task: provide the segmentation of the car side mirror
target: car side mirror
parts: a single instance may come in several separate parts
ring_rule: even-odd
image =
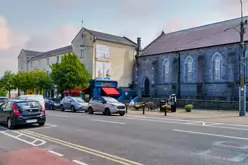
[[[104,104],[105,104],[108,102],[106,101],[101,102]]]

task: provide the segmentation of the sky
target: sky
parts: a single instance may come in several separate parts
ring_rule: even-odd
[[[5,70],[10,70],[17,73],[17,57],[22,49],[41,51],[46,51],[69,45],[82,26],[89,29],[127,37],[135,41],[137,37],[141,37],[143,48],[158,36],[164,31],[166,33],[226,20],[239,17],[240,15],[240,0],[11,0],[0,0],[0,76]],[[244,15],[248,15],[248,0],[243,0]]]

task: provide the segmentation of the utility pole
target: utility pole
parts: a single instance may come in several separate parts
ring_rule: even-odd
[[[244,37],[245,31],[244,24],[247,24],[247,21],[244,22],[243,17],[243,5],[242,0],[240,0],[241,6],[241,14],[240,31],[240,44],[241,48],[240,59],[240,79],[239,96],[239,116],[246,116],[246,64],[245,51],[244,53],[245,48]]]

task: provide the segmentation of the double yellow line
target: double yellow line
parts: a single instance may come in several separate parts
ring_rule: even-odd
[[[139,163],[119,157],[112,155],[99,151],[86,147],[72,143],[66,141],[51,137],[41,134],[31,131],[26,130],[22,130],[18,132],[20,132],[24,134],[27,134],[34,137],[44,140],[59,144],[60,145],[80,151],[86,153],[112,161],[122,165],[143,165]]]

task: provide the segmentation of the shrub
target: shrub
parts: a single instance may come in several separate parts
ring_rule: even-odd
[[[186,111],[190,111],[193,107],[193,105],[192,104],[188,104],[184,106],[186,107],[184,108]]]

